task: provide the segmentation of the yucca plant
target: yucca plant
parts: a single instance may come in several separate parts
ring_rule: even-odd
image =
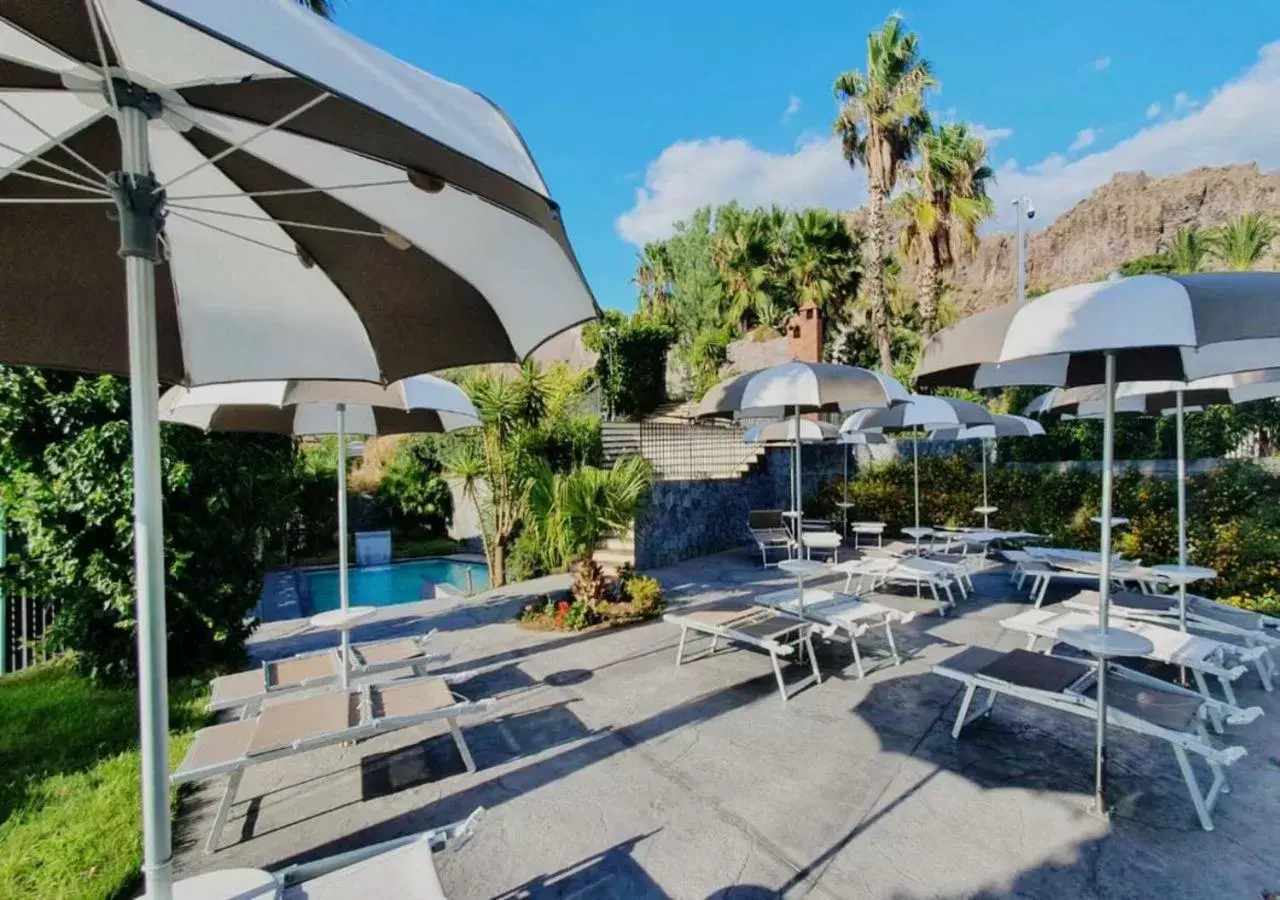
[[[643,501],[650,482],[650,468],[642,457],[633,456],[620,459],[611,470],[584,465],[566,473],[555,473],[542,460],[534,464],[526,497],[527,519],[525,527],[534,531],[550,563],[556,567],[563,567],[582,553],[589,552],[602,538],[623,533],[630,527]]]

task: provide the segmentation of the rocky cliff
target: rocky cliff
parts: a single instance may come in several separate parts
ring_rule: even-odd
[[[1143,173],[1120,173],[1045,228],[1029,234],[1027,289],[1039,291],[1101,278],[1125,261],[1167,249],[1174,233],[1183,226],[1215,227],[1231,216],[1249,212],[1280,214],[1280,172],[1262,173],[1254,163],[1213,168],[1204,167],[1164,178],[1152,178]],[[962,315],[1012,300],[1016,292],[1015,272],[1016,254],[1014,235],[1002,233],[985,236],[972,257],[961,262],[949,277],[955,286],[949,296]]]

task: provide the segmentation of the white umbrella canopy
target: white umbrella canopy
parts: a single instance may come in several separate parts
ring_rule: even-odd
[[[160,421],[201,428],[206,431],[258,431],[300,436],[337,435],[337,501],[340,608],[344,614],[349,608],[346,445],[347,434],[377,435],[446,432],[480,425],[479,414],[461,387],[437,376],[421,375],[384,386],[354,382],[310,382],[300,381],[244,382],[187,388],[178,385],[165,392],[159,403]],[[342,687],[347,688],[350,668],[350,629],[341,631]],[[364,401],[353,405],[351,399]]]
[[[931,434],[934,439],[951,440],[982,440],[984,445],[981,453],[983,494],[982,504],[980,511],[983,517],[983,529],[989,528],[989,516],[995,509],[990,506],[988,493],[987,460],[986,441],[1014,437],[1029,437],[1044,436],[1045,432],[1043,426],[1033,419],[1015,415],[992,414],[992,422],[959,428],[938,429]]]
[[[1025,304],[1011,304],[971,316],[933,336],[923,350],[916,372],[918,385],[982,388],[1016,385],[1074,386],[1103,385],[1104,412],[1099,626],[1096,632],[1073,633],[1068,639],[1100,656],[1097,698],[1095,809],[1106,814],[1106,657],[1140,652],[1141,638],[1109,627],[1115,389],[1118,381],[1168,380],[1185,382],[1212,376],[1275,367],[1280,359],[1280,273],[1249,272],[1122,278],[1064,288]]]
[[[993,418],[991,413],[978,404],[954,398],[911,394],[904,402],[888,408],[861,410],[848,417],[841,426],[842,435],[866,432],[880,433],[925,430],[931,431],[938,428],[990,424]],[[914,528],[920,529],[920,507],[918,453],[918,440],[913,437]]]
[[[744,414],[779,418],[790,415],[795,422],[795,437],[799,436],[801,413],[844,412],[861,409],[885,407],[906,400],[909,394],[899,382],[885,374],[853,366],[795,361],[738,375],[716,385],[706,394],[692,413],[697,418],[720,417],[738,417]],[[793,484],[797,541],[803,554],[802,512],[800,498],[800,442],[793,439]]]
[[[521,138],[503,113],[479,95],[431,76],[351,37],[288,0],[86,0],[82,3],[17,0],[0,5],[0,262],[7,283],[0,295],[0,362],[130,375],[145,876],[148,895],[166,900],[171,896],[172,849],[167,782],[167,678],[157,385],[291,378],[386,382],[443,367],[519,360],[548,338],[598,313],[567,241],[559,212]]]
[[[802,419],[780,421],[752,427],[746,430],[743,436],[745,442],[752,443],[794,443],[797,439],[803,443],[818,443],[835,440],[839,434],[837,427],[826,422]]]

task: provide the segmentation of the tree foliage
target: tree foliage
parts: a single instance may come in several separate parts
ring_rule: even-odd
[[[610,416],[637,417],[653,411],[666,400],[666,355],[675,340],[674,327],[643,309],[628,317],[618,311],[605,311],[601,321],[592,323],[583,331],[584,346],[597,352],[596,372],[604,404]]]
[[[128,382],[114,377],[86,377],[40,370],[0,367],[0,386],[6,401],[0,409],[0,501],[4,504],[10,541],[3,583],[9,592],[50,601],[59,609],[49,637],[54,649],[75,650],[84,669],[105,680],[123,680],[135,670],[135,620],[130,426]],[[162,429],[162,482],[164,508],[167,617],[173,674],[195,673],[239,659],[249,627],[246,617],[256,602],[269,552],[284,545],[286,525],[297,516],[294,492],[297,474],[293,444],[285,437],[242,434],[206,435],[184,426]]]
[[[1211,232],[1208,238],[1208,249],[1226,269],[1238,271],[1250,270],[1270,253],[1271,246],[1278,234],[1276,224],[1268,217],[1255,213],[1246,213],[1229,219]]]

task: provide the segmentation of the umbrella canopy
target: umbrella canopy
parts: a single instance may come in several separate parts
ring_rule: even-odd
[[[935,335],[925,347],[917,371],[918,384],[984,387],[1030,384],[1067,387],[1103,384],[1103,438],[1099,625],[1096,630],[1073,629],[1062,638],[1104,658],[1117,655],[1139,655],[1145,650],[1142,638],[1109,626],[1115,391],[1118,380],[1187,380],[1272,367],[1280,360],[1280,275],[1276,273],[1218,273],[1181,276],[1141,276],[1062,288],[1027,304],[1005,306],[974,315]],[[1097,703],[1095,806],[1099,813],[1106,813],[1106,769],[1107,667],[1099,667]]]
[[[1018,415],[992,414],[992,422],[988,424],[976,424],[961,428],[938,429],[931,434],[932,439],[947,440],[978,440],[1043,436],[1045,432],[1043,426],[1033,419]]]
[[[874,432],[878,433],[925,430],[931,430],[942,427],[960,427],[990,424],[993,418],[991,413],[978,404],[954,398],[911,394],[904,402],[889,408],[859,410],[847,418],[840,428],[842,433]],[[919,487],[918,440],[912,439],[913,461],[914,529],[921,529]]]
[[[1185,381],[1226,373],[1262,369],[1275,365],[1280,334],[1280,273],[1248,272],[1174,276],[1146,275],[1067,287],[1042,296],[1031,303],[1004,305],[969,317],[934,336],[926,346],[917,369],[917,384],[927,386],[1001,387],[1011,385],[1081,386],[1103,384],[1106,355],[1114,358],[1117,381],[1160,380]]]
[[[798,440],[803,443],[819,443],[836,439],[839,434],[838,429],[830,423],[805,419],[792,419],[754,426],[744,433],[744,441],[751,443],[794,443],[797,438],[797,426],[799,430]]]
[[[1217,405],[1246,403],[1280,396],[1280,368],[1207,377],[1189,382],[1156,381],[1122,382],[1116,386],[1115,412],[1120,413],[1173,414],[1177,403],[1177,394],[1181,393],[1184,409]],[[1051,390],[1035,398],[1024,411],[1028,416],[1053,412],[1085,418],[1101,418],[1105,410],[1105,391],[1102,385]]]
[[[882,373],[851,366],[819,363],[791,362],[738,375],[713,387],[694,410],[694,417],[731,417],[745,413],[779,418],[797,413],[822,412],[847,412],[858,409],[880,407],[907,400],[909,395],[905,388],[893,378]]]
[[[141,112],[150,164],[126,181],[128,204],[146,206],[151,226],[163,229],[154,297],[159,376],[165,382],[193,384],[287,376],[385,381],[451,366],[520,360],[550,336],[597,314],[554,203],[517,130],[486,98],[403,63],[290,2],[210,3],[199,0],[91,0],[87,3],[10,3],[0,14],[0,165],[8,167],[1,182],[0,259],[7,288],[0,300],[0,360],[123,375],[129,371],[128,338],[120,304],[125,288],[118,224],[106,214],[122,194],[108,174],[120,170],[123,146],[117,128],[130,110]]]
[[[314,382],[298,381],[246,382],[186,388],[176,385],[162,396],[159,407],[161,420],[189,425],[207,431],[254,431],[301,436],[335,434],[339,402],[344,406],[345,430],[350,434],[380,435],[445,432],[478,424],[478,414],[465,392],[451,381],[423,374],[384,386],[358,382]]]
[[[442,367],[521,359],[547,338],[598,313],[536,166],[511,122],[486,99],[392,58],[285,0],[219,4],[196,0],[88,0],[82,3],[12,2],[0,8],[0,263],[6,280],[0,299],[0,362],[130,375],[145,878],[148,897],[171,897],[172,847],[169,816],[167,676],[157,386],[287,378],[388,381]]]

